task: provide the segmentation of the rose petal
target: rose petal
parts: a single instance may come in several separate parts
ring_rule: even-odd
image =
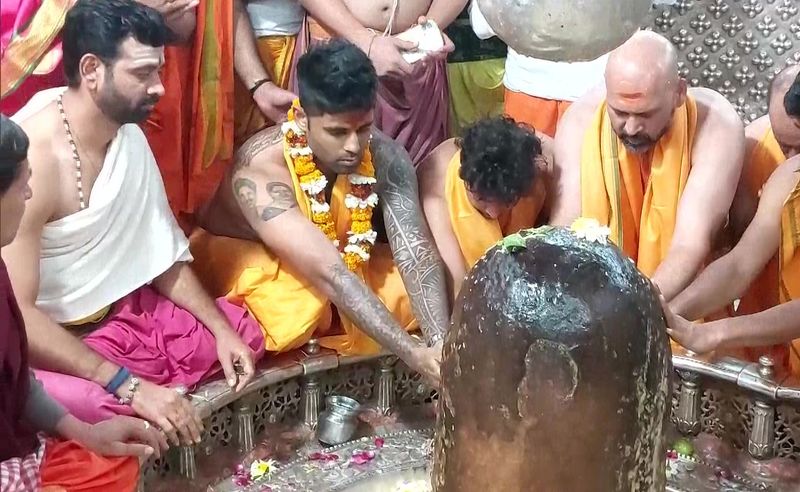
[[[375,446],[380,449],[381,448],[384,446],[385,442],[385,441],[383,438],[379,437],[377,437],[374,441]]]

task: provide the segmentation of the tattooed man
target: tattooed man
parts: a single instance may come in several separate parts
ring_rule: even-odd
[[[283,351],[302,346],[314,335],[322,345],[344,354],[374,354],[383,346],[434,382],[438,379],[438,360],[448,312],[444,267],[421,212],[415,173],[409,157],[402,147],[373,129],[373,113],[378,79],[373,65],[360,49],[346,41],[338,40],[312,48],[298,63],[299,98],[282,128],[266,129],[252,137],[239,151],[236,164],[201,217],[204,229],[196,231],[191,241],[198,271],[210,289],[227,294],[229,299],[246,305],[262,326],[267,350]],[[416,342],[407,332],[421,327],[427,345]]]

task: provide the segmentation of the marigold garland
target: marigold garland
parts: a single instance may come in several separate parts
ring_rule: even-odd
[[[296,124],[295,111],[300,108],[299,100],[295,100],[288,113],[288,122],[283,124],[284,144],[287,148],[300,184],[308,199],[311,212],[311,220],[333,243],[339,250],[349,270],[355,271],[365,262],[369,260],[371,250],[375,242],[377,235],[372,228],[372,217],[373,211],[378,202],[378,196],[374,193],[375,175],[371,152],[367,147],[357,172],[347,176],[351,187],[345,198],[345,205],[350,212],[351,224],[346,245],[340,246],[336,231],[336,225],[324,192],[327,185],[327,180],[324,175],[316,166],[312,152],[308,144],[304,131]]]

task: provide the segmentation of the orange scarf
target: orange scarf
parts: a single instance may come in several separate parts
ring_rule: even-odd
[[[780,302],[783,303],[800,299],[800,182],[786,200],[782,213],[781,232],[781,241],[779,257],[779,288]],[[790,358],[793,374],[800,374],[800,338],[792,341]]]
[[[63,26],[67,12],[74,4],[76,0],[44,0],[38,8],[24,31],[13,36],[0,61],[0,98],[4,97],[12,92],[32,73],[50,73],[61,61],[60,43],[56,48],[52,46]]]
[[[537,180],[536,192],[521,199],[510,211],[496,220],[486,218],[470,203],[465,185],[459,174],[462,156],[458,150],[451,160],[447,170],[445,184],[445,194],[452,227],[459,244],[467,269],[471,268],[483,255],[487,250],[504,237],[524,229],[534,227],[544,201],[544,191],[541,180]]]
[[[785,156],[778,143],[770,126],[753,150],[747,161],[744,179],[748,192],[754,199],[758,197],[764,185],[777,167],[786,160]],[[779,266],[777,257],[771,260],[750,286],[747,292],[743,295],[737,310],[737,315],[747,315],[763,311],[775,306],[779,303],[778,284],[778,274]]]
[[[582,216],[594,218],[611,229],[610,239],[635,261],[642,272],[650,277],[666,255],[672,239],[679,201],[685,187],[691,167],[691,151],[697,123],[696,102],[688,96],[686,103],[675,111],[671,127],[653,149],[650,175],[644,188],[641,169],[637,156],[629,154],[614,132],[606,112],[605,102],[599,107],[584,140],[581,161]]]

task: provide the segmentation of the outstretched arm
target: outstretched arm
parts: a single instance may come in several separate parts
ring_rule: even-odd
[[[439,27],[439,28],[443,30],[451,24],[465,8],[469,0],[433,0],[433,1],[426,15],[427,18],[435,21]]]
[[[766,184],[754,218],[733,250],[713,263],[693,282],[670,303],[670,307],[679,315],[692,320],[701,318],[721,308],[743,294],[759,273],[778,251],[781,231],[781,214],[784,202],[798,180],[795,164],[791,161],[784,164],[775,171]]]
[[[438,381],[438,365],[422,346],[403,330],[377,296],[354,274],[346,267],[339,252],[321,231],[299,211],[288,172],[280,166],[271,167],[264,157],[253,153],[264,147],[260,141],[275,141],[271,132],[262,132],[240,150],[232,183],[240,208],[249,224],[271,252],[289,265],[335,305],[361,329],[385,348],[404,360],[407,364],[433,381]],[[235,192],[243,186],[255,191],[254,198],[241,196]],[[303,247],[298,249],[298,238],[302,238]]]
[[[755,314],[728,318],[704,324],[693,323],[674,313],[665,304],[665,315],[669,335],[677,342],[687,349],[700,354],[722,349],[731,349],[745,347],[761,347],[789,342],[794,339],[800,337],[800,300],[794,300]]]
[[[692,168],[679,204],[673,237],[666,256],[653,275],[652,279],[669,302],[692,282],[711,253],[717,235],[724,225],[740,178],[744,153],[744,129],[738,114],[721,95],[714,95],[723,101],[714,103],[715,111],[710,110],[703,121],[698,121],[699,130],[695,140],[692,158]]]
[[[399,144],[376,131],[372,146],[378,183],[378,193],[383,202],[383,213],[386,230],[394,258],[409,294],[413,309],[428,344],[434,345],[443,339],[449,320],[449,307],[444,263],[434,243],[420,204],[417,177],[408,153]]]

